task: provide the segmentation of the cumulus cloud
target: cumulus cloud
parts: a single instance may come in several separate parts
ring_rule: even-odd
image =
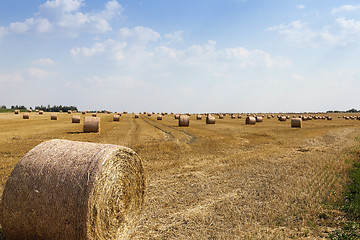
[[[10,32],[17,33],[26,33],[28,32],[52,34],[59,34],[69,36],[77,36],[80,32],[101,33],[113,30],[111,29],[110,20],[116,16],[121,14],[122,8],[120,4],[116,0],[112,0],[106,3],[104,10],[96,12],[97,11],[87,12],[81,12],[81,6],[84,5],[83,0],[50,0],[39,6],[38,12],[33,15],[33,17],[28,18],[21,22],[11,22],[8,28]]]
[[[300,4],[295,7],[300,10],[305,9],[305,5]]]
[[[132,41],[141,44],[145,44],[151,42],[157,42],[161,37],[159,33],[149,28],[141,26],[137,26],[132,29],[126,28],[121,28],[119,31],[119,37],[127,41]]]
[[[168,44],[181,43],[183,42],[183,38],[182,37],[183,31],[176,31],[173,33],[169,34],[165,34],[164,36],[167,41]]]
[[[123,50],[127,43],[117,42],[112,39],[109,39],[103,42],[97,42],[91,47],[76,47],[71,49],[70,52],[73,57],[91,57],[102,54],[110,54],[118,61],[122,60],[124,58],[123,51]]]
[[[87,78],[84,80],[90,84],[94,84],[103,86],[106,85],[113,87],[115,85],[121,86],[123,88],[134,88],[139,87],[144,85],[144,83],[140,81],[137,81],[132,78],[128,76],[114,77],[115,76],[101,77],[95,75],[94,76]]]
[[[1,27],[0,25],[0,39],[8,33],[8,29],[4,27]]]
[[[54,61],[52,59],[48,58],[40,58],[42,59],[38,59],[34,61],[33,62],[34,65],[45,65],[43,66],[48,65],[53,65],[54,63]]]
[[[324,26],[319,29],[314,29],[309,26],[309,24],[300,20],[294,21],[288,24],[282,24],[275,26],[270,27],[265,30],[272,31],[284,36],[287,41],[293,44],[301,44],[316,47],[324,43],[327,43],[333,45],[346,45],[352,43],[356,43],[360,42],[360,22],[353,19],[337,18],[332,25]]]
[[[360,5],[343,5],[337,8],[333,8],[331,12],[333,14],[335,14],[339,12],[347,12],[354,11],[360,9]]]
[[[36,78],[41,79],[54,75],[54,73],[46,71],[42,69],[36,68],[30,68],[25,72],[28,72],[26,73],[32,77]]]

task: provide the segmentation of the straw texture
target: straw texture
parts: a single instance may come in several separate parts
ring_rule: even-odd
[[[291,121],[291,127],[294,128],[301,128],[302,126],[302,119],[300,118],[292,118]]]
[[[250,117],[249,115],[246,119],[245,123],[247,124],[245,125],[255,125],[256,121],[256,118],[254,117]]]
[[[55,113],[51,114],[51,120],[57,120],[57,115],[58,114]]]
[[[142,208],[145,188],[145,179],[141,160],[135,152],[128,148],[114,145],[77,142],[65,140],[51,140],[42,143],[35,147],[22,158],[16,166],[7,182],[3,193],[0,212],[3,231],[9,239],[37,240],[48,239],[86,240],[105,239],[121,239],[128,238]]]
[[[207,124],[215,124],[215,117],[209,114],[208,116],[207,114],[206,123]]]
[[[29,119],[29,113],[23,113],[23,119]]]
[[[100,130],[100,118],[94,117],[85,117],[83,126],[83,130],[85,133],[90,132],[99,132]]]
[[[190,117],[186,115],[181,115],[179,118],[179,126],[189,126],[189,123]]]

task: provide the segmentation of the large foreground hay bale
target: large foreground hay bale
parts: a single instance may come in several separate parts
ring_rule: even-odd
[[[206,123],[207,124],[215,124],[216,119],[215,118],[215,117],[210,114],[208,116],[207,114]]]
[[[72,123],[80,123],[81,117],[80,115],[73,115],[72,118]]]
[[[189,122],[190,118],[188,115],[181,115],[179,118],[179,126],[189,126]]]
[[[108,239],[119,239],[128,238],[142,208],[145,188],[145,179],[141,159],[132,149],[116,145],[88,143],[54,139],[39,144],[24,156],[15,167],[8,180],[4,190],[0,207],[0,219],[3,231],[9,239],[65,239],[69,240]]]
[[[83,126],[83,130],[85,133],[90,132],[99,132],[100,130],[100,118],[96,117],[85,117]]]
[[[294,128],[301,128],[302,126],[302,118],[292,118],[291,121],[291,127]]]
[[[29,119],[29,113],[23,113],[23,119]]]
[[[246,119],[245,123],[247,124],[245,125],[255,125],[256,121],[256,118],[254,117],[250,117],[249,115]]]
[[[51,116],[51,120],[57,120],[57,114],[56,113],[52,113]]]

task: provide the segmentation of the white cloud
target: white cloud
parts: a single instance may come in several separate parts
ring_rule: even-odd
[[[333,8],[331,12],[333,14],[335,14],[339,12],[343,12],[346,11],[344,12],[354,11],[360,9],[360,5],[343,5],[337,8]]]
[[[4,27],[1,27],[0,25],[0,39],[5,36],[8,32],[8,29]]]
[[[45,65],[43,66],[48,65],[53,65],[54,63],[54,61],[52,59],[48,58],[40,58],[42,59],[38,59],[33,62],[34,65]]]
[[[96,75],[93,76],[85,79],[86,83],[87,82],[90,84],[94,84],[103,86],[107,86],[114,87],[114,85],[117,85],[122,87],[123,88],[134,88],[139,87],[144,85],[144,83],[140,81],[137,81],[132,78],[128,76],[114,77],[115,76],[104,77],[100,77]]]
[[[0,73],[0,83],[19,83],[23,82],[23,78],[21,74],[19,73],[10,73],[12,74],[4,73]]]
[[[300,10],[305,9],[305,5],[300,4],[295,7]]]
[[[70,52],[73,57],[92,57],[101,54],[110,54],[114,57],[116,61],[121,61],[124,57],[123,50],[126,45],[126,43],[117,42],[112,39],[108,39],[107,41],[94,43],[95,44],[91,47],[76,47],[71,49]]]
[[[137,26],[132,29],[126,28],[122,28],[119,30],[119,34],[122,39],[129,41],[135,41],[140,44],[145,44],[149,42],[157,42],[161,37],[159,33],[149,28],[148,28],[141,26]]]
[[[46,71],[42,69],[36,68],[29,68],[27,71],[28,74],[32,77],[38,78],[41,79],[54,75],[54,73]]]
[[[276,26],[270,27],[265,30],[269,31],[273,31],[279,34],[284,36],[287,41],[293,44],[301,44],[316,47],[324,43],[327,43],[331,45],[345,45],[353,43],[360,43],[360,22],[353,19],[337,18],[332,25],[323,26],[319,29],[313,29],[309,27],[309,24],[304,22],[300,20],[292,22],[288,24],[281,24]]]
[[[164,36],[167,41],[168,44],[181,43],[183,42],[183,38],[182,37],[183,31],[176,31],[173,33],[169,34],[165,34]]]
[[[112,0],[106,3],[104,10],[100,11],[84,12],[86,13],[80,11],[81,6],[84,5],[82,0],[54,0],[52,1],[48,1],[41,5],[38,12],[33,15],[33,17],[25,19],[23,22],[16,22],[10,23],[9,30],[14,33],[24,33],[28,32],[61,34],[63,36],[76,36],[83,32],[100,33],[111,31],[112,29],[109,21],[116,16],[121,14],[122,8],[120,4],[116,0]]]

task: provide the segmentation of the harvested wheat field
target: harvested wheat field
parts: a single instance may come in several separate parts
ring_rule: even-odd
[[[44,112],[43,116],[32,112],[29,120],[23,120],[21,115],[10,113],[0,114],[0,196],[10,174],[20,159],[30,150],[42,142],[52,139],[62,139],[86,142],[120,145],[133,149],[141,158],[146,177],[146,188],[143,209],[138,222],[130,237],[136,239],[321,239],[326,237],[346,220],[344,213],[338,209],[337,203],[342,200],[343,186],[347,180],[347,171],[352,165],[354,158],[353,152],[359,145],[360,121],[340,119],[337,114],[329,114],[334,120],[318,120],[304,121],[301,128],[291,128],[290,121],[280,122],[277,118],[265,119],[255,125],[246,125],[244,119],[233,119],[228,115],[212,124],[206,124],[204,118],[196,121],[196,114],[190,117],[191,124],[187,128],[179,127],[178,120],[172,115],[164,115],[161,122],[151,115],[140,114],[138,120],[131,114],[124,114],[119,122],[114,122],[111,114],[99,113],[101,133],[84,133],[82,124],[71,124],[72,114],[58,113],[58,121],[50,121],[51,113]],[[0,227],[0,240],[4,238]]]

